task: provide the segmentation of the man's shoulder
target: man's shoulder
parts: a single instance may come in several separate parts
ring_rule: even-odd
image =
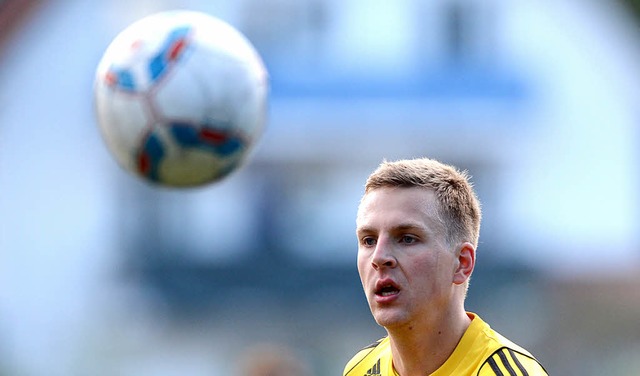
[[[357,375],[360,376],[367,374],[372,375],[381,374],[381,368],[380,361],[384,354],[389,348],[389,337],[384,337],[371,344],[364,347],[357,352],[345,366],[343,376]]]
[[[513,375],[546,376],[549,374],[537,359],[527,351],[519,347],[513,348],[504,346],[498,349],[491,354],[482,364],[478,372],[478,376]]]
[[[539,361],[527,350],[495,331],[485,324],[483,330],[486,336],[488,355],[487,353],[478,373],[479,376],[490,375],[511,375],[520,374],[534,376],[543,376],[548,374]]]
[[[535,375],[542,376],[547,374],[531,353],[494,330],[476,314],[467,313],[473,319],[451,355],[435,374],[440,375],[471,375],[475,376],[500,375]]]

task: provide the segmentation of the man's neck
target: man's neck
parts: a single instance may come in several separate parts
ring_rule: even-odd
[[[443,365],[455,349],[471,322],[469,317],[464,310],[455,314],[448,315],[433,322],[415,323],[399,328],[387,328],[389,335],[394,367],[400,376],[423,376],[431,374]]]

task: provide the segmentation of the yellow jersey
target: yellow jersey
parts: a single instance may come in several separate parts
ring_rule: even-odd
[[[495,331],[479,317],[472,313],[468,313],[472,321],[454,351],[441,367],[429,376],[432,376],[532,376],[548,376],[546,370],[528,351],[515,344]],[[393,366],[389,337],[385,337],[375,343],[359,351],[346,365],[344,371],[343,376],[399,376]]]

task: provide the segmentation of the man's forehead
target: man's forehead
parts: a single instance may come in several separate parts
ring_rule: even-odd
[[[410,201],[422,207],[426,207],[435,208],[437,203],[436,193],[433,189],[422,187],[380,187],[366,192],[361,199],[358,208],[358,212],[372,205],[381,206],[390,200],[397,201]]]
[[[407,227],[412,226],[419,226],[425,215],[429,217],[437,216],[437,210],[435,194],[432,190],[419,187],[405,188],[397,188],[378,188],[369,192],[363,196],[359,206],[356,221],[358,228],[365,227],[373,225],[372,221],[382,221],[386,222],[390,225]]]

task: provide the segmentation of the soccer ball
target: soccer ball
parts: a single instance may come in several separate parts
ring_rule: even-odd
[[[261,136],[266,118],[268,90],[268,75],[261,58],[249,41],[238,31],[227,23],[204,13],[184,10],[177,10],[153,14],[135,22],[118,34],[107,48],[98,65],[94,85],[95,112],[101,133],[108,149],[122,167],[136,175],[156,184],[177,187],[199,186],[220,180],[241,166]]]

